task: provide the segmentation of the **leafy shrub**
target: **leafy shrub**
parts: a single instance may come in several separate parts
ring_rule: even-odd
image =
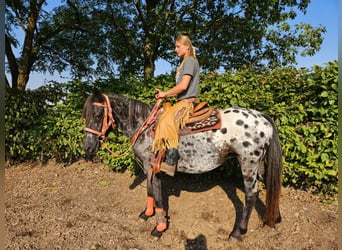
[[[215,75],[201,75],[200,95],[199,100],[208,101],[211,106],[220,108],[238,106],[257,110],[271,115],[276,123],[281,141],[283,151],[284,173],[284,184],[300,188],[313,190],[318,193],[330,195],[338,193],[337,124],[338,113],[337,102],[337,87],[338,65],[336,61],[328,64],[324,67],[315,66],[310,70],[306,69],[284,68],[270,70],[266,69],[262,70],[247,69]],[[67,84],[58,84],[23,93],[9,91],[6,95],[6,113],[5,117],[6,137],[6,159],[13,162],[32,160],[43,160],[54,158],[67,163],[73,162],[83,156],[82,145],[84,123],[80,118],[85,97],[89,94],[94,85],[106,93],[111,92],[126,95],[147,103],[155,103],[155,88],[168,89],[174,86],[174,77],[169,75],[165,75],[145,80],[133,78],[128,82],[122,82],[117,79],[99,80],[92,84],[77,82],[71,82]],[[134,160],[129,141],[118,131],[109,134],[108,140],[104,145],[122,157],[113,156],[102,148],[98,153],[101,160],[116,171],[122,171],[126,169],[135,174],[139,169]]]
[[[112,169],[116,171],[121,172],[128,170],[132,174],[136,174],[140,171],[139,167],[135,161],[133,153],[129,139],[120,133],[118,134],[116,130],[115,132],[109,134],[102,146],[97,154],[100,158],[103,163]]]
[[[84,154],[80,146],[82,141],[83,136],[81,132],[84,126],[80,118],[84,98],[80,96],[77,92],[69,92],[69,89],[75,89],[75,84],[69,85],[58,84],[54,85],[45,86],[33,91],[12,91],[6,92],[5,101],[6,105],[5,110],[5,129],[6,159],[11,163],[17,163],[25,161],[34,160],[44,162],[49,159],[55,158],[59,161],[70,163],[78,159]]]
[[[41,134],[47,132],[37,118],[41,119],[45,116],[48,105],[45,100],[41,98],[36,92],[31,92],[11,91],[6,93],[5,100],[5,146],[6,144],[5,151],[6,157],[10,162],[24,161],[34,159],[38,159],[43,148]]]
[[[328,194],[337,193],[338,171],[337,144],[337,123],[338,117],[337,96],[337,85],[338,67],[337,62],[333,63],[329,63],[324,69],[317,66],[313,68],[313,72],[308,73],[303,79],[295,100],[291,103],[290,110],[287,102],[274,108],[274,112],[284,110],[288,110],[291,112],[281,113],[279,131],[282,136],[282,143],[285,157],[284,178],[285,183],[301,188],[314,189],[316,192]]]

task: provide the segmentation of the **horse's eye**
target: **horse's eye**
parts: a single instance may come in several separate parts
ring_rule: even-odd
[[[102,115],[100,114],[98,115],[97,116],[96,114],[95,119],[98,120],[102,119]]]

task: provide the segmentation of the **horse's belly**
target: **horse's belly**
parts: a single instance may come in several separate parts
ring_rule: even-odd
[[[212,157],[203,157],[196,156],[190,159],[186,158],[181,158],[178,163],[177,167],[177,171],[180,172],[192,174],[196,174],[203,173],[210,171],[221,165],[217,163],[219,161],[218,157],[213,155]]]
[[[220,166],[224,162],[226,155],[222,154],[221,143],[215,143],[213,139],[213,132],[205,132],[198,134],[184,137],[180,139],[179,148],[178,148],[180,156],[177,167],[177,171],[187,173],[194,174],[207,172],[216,168]]]

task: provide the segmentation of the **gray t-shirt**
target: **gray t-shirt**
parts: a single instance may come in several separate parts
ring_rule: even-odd
[[[199,77],[200,73],[198,61],[191,57],[187,57],[189,58],[184,59],[183,67],[182,67],[181,71],[176,74],[176,84],[178,84],[181,80],[183,75],[191,75],[192,77],[189,84],[188,88],[183,92],[177,96],[177,100],[179,100],[194,97],[198,97],[199,81]]]

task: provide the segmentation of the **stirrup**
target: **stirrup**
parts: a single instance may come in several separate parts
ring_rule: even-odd
[[[173,177],[175,174],[176,170],[176,166],[169,165],[165,162],[162,162],[160,166],[160,171],[162,171],[166,173],[168,175]]]

